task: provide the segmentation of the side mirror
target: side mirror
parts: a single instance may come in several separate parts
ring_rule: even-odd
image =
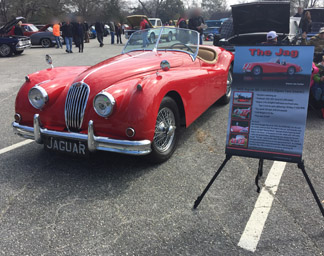
[[[162,62],[161,60],[160,66],[163,71],[168,71],[170,68],[170,64],[167,60],[163,60]]]
[[[51,56],[47,54],[45,57],[46,61],[50,66],[51,64],[52,69],[53,68],[53,64],[51,63],[53,63],[52,58]]]
[[[220,35],[216,35],[215,33],[213,40],[213,44],[214,46],[218,46],[219,44],[220,39],[221,39]]]

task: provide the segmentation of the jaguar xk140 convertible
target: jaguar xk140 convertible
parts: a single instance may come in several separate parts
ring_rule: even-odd
[[[48,149],[68,153],[83,155],[98,150],[137,155],[147,155],[156,162],[161,162],[167,160],[175,150],[181,125],[187,127],[214,103],[219,100],[228,104],[231,92],[233,55],[221,48],[210,46],[198,46],[199,35],[194,31],[174,28],[172,41],[163,39],[164,27],[153,29],[158,38],[153,43],[147,39],[152,29],[134,32],[120,55],[106,60],[94,66],[54,67],[28,75],[16,98],[15,111],[14,132],[22,137],[33,139]],[[52,64],[51,59],[48,55],[48,63]]]

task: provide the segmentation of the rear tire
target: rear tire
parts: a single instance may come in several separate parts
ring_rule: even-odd
[[[170,158],[175,151],[179,136],[180,128],[180,116],[178,107],[175,101],[171,98],[167,96],[162,100],[157,117],[155,128],[155,132],[154,137],[152,143],[152,153],[148,156],[150,161],[156,163],[160,163],[164,162]]]
[[[6,44],[1,44],[0,47],[0,56],[3,57],[8,57],[12,55],[12,50],[10,46]]]
[[[52,43],[50,39],[48,38],[42,38],[40,42],[43,48],[48,48],[52,46]]]
[[[232,65],[229,69],[228,73],[227,82],[227,87],[225,95],[219,100],[219,103],[223,105],[225,105],[229,103],[231,95],[232,89],[233,76]]]

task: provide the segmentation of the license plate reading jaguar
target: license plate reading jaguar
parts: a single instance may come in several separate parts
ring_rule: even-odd
[[[52,137],[46,137],[44,140],[44,148],[47,150],[55,151],[70,154],[84,156],[88,155],[87,142],[74,140],[69,140],[60,138]]]

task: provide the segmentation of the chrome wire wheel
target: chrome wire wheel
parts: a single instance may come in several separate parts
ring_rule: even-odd
[[[231,70],[229,70],[227,79],[227,83],[226,96],[229,97],[230,97],[232,88],[233,79],[233,75]]]
[[[257,67],[254,67],[252,71],[253,73],[253,75],[257,76],[261,75],[262,71],[261,67],[259,66],[255,66]]]
[[[49,48],[51,46],[51,42],[50,39],[46,38],[43,38],[41,41],[41,43],[42,47],[47,48]]]
[[[165,107],[161,109],[160,109],[158,113],[157,119],[155,127],[155,133],[153,141],[155,148],[161,153],[163,153],[169,150],[172,145],[174,141],[175,136],[176,124],[175,116],[173,112],[170,108],[166,107]]]

